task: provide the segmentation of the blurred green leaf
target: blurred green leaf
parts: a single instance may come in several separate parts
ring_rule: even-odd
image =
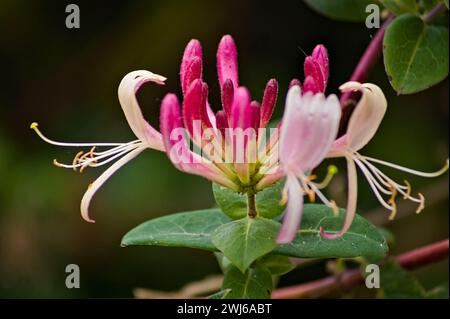
[[[365,20],[368,14],[366,11],[366,7],[371,4],[376,4],[379,2],[375,0],[341,0],[337,1],[323,0],[304,0],[308,5],[318,12],[328,17],[333,19],[354,22],[366,21]]]
[[[444,4],[446,5],[447,9],[449,9],[449,0],[444,0]]]
[[[381,3],[390,11],[396,15],[399,15],[405,13],[411,13],[416,15],[419,13],[419,9],[416,0],[380,0]]]
[[[279,228],[279,223],[268,219],[258,217],[256,218],[245,218],[233,221],[220,226],[212,233],[211,238],[212,242],[237,268],[243,272],[247,269],[250,264],[258,258],[270,252],[276,247],[275,238]]]
[[[227,296],[231,291],[231,289],[225,289],[209,296],[208,299],[225,299]]]
[[[225,187],[223,187],[217,184],[213,184],[213,191],[214,197],[218,205],[226,215],[234,219],[244,218],[247,214],[247,198],[245,194],[237,193]],[[264,189],[256,194],[256,210],[259,216],[267,218],[273,218],[279,215],[283,212],[285,205],[280,205],[282,186],[283,188],[283,182],[279,182],[269,187]]]
[[[279,276],[287,273],[294,269],[295,267],[291,262],[287,256],[273,255],[267,255],[269,256],[265,256],[258,262],[264,265],[271,273],[271,274],[275,276]]]
[[[381,297],[388,299],[420,299],[424,298],[425,292],[423,288],[417,280],[407,271],[400,266],[394,261],[390,260],[381,268],[380,279]]]
[[[203,210],[179,213],[166,216],[150,220],[138,226],[127,233],[122,239],[121,246],[140,245],[152,245],[199,248],[212,251],[216,250],[210,239],[210,235],[217,227],[230,221],[231,220],[218,209]]]
[[[440,26],[427,25],[420,18],[410,14],[403,14],[395,19],[388,27],[384,39],[383,48],[385,68],[392,86],[396,90],[398,94],[409,94],[424,90],[443,80],[448,74],[449,51],[448,46],[448,28]]]
[[[338,217],[334,217],[332,210],[325,205],[313,204],[307,204],[304,208],[301,227],[294,241],[288,244],[279,245],[272,253],[302,258],[347,258],[363,256],[371,261],[376,261],[385,256],[388,250],[388,247],[385,239],[375,226],[359,215],[356,215],[350,228],[343,236],[334,240],[328,240],[323,238],[320,234],[320,226],[324,227],[325,231],[332,233],[337,231],[341,228],[344,221],[345,213],[345,209],[340,209]]]
[[[222,290],[231,289],[231,292],[224,297],[227,299],[266,299],[270,297],[273,287],[272,277],[270,271],[265,267],[261,265],[256,265],[255,267],[248,268],[246,272],[243,273],[235,267],[230,268],[225,274]]]

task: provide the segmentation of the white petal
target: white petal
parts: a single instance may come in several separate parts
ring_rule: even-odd
[[[144,118],[136,97],[137,90],[146,82],[152,82],[163,85],[166,78],[148,71],[143,70],[139,70],[128,73],[122,80],[119,86],[118,93],[120,103],[126,118],[130,127],[136,136],[141,140],[147,143],[148,147],[162,151],[164,150],[162,141],[161,134],[150,125]]]
[[[366,145],[374,136],[385,114],[387,107],[387,101],[381,89],[376,85],[369,83],[362,84],[357,82],[347,82],[340,87],[341,92],[355,91],[359,91],[363,94],[361,98],[350,118],[347,130],[347,142],[352,150],[357,151]]]
[[[286,182],[286,184],[288,195],[288,200],[286,209],[282,225],[277,237],[276,242],[280,244],[288,243],[294,240],[298,230],[301,220],[303,209],[303,193],[301,190],[300,185],[295,175],[288,175]]]
[[[142,147],[139,147],[126,155],[120,159],[106,170],[91,184],[89,186],[82,199],[80,207],[81,209],[81,214],[84,219],[89,222],[94,223],[92,222],[96,222],[90,218],[88,210],[90,202],[92,198],[96,192],[104,183],[110,177],[119,169],[125,164],[134,158],[142,152],[146,148]]]

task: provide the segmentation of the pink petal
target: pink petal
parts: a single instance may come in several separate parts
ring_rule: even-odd
[[[250,98],[250,94],[247,88],[243,87],[237,87],[234,97],[234,102],[232,108],[231,115],[231,119],[230,123],[232,128],[236,128],[238,127],[244,129],[251,126],[251,119]]]
[[[201,158],[190,150],[187,145],[187,142],[182,131],[180,131],[182,124],[178,99],[174,94],[167,94],[163,100],[161,105],[160,122],[161,131],[167,154],[174,165],[180,170],[189,173],[205,177],[217,183],[232,189],[236,189],[236,185],[221,171],[213,164],[203,162]]]
[[[238,74],[237,55],[237,51],[236,46],[233,39],[230,35],[224,35],[219,44],[217,54],[217,68],[220,86],[222,87],[227,79],[230,79],[233,83],[235,87],[238,85]]]
[[[294,86],[299,86],[300,88],[302,87],[301,83],[299,79],[294,78],[294,79],[291,80],[289,84],[289,88],[293,87]]]
[[[250,116],[251,118],[250,123],[250,127],[252,127],[255,131],[257,134],[260,123],[261,115],[261,108],[258,102],[256,101],[252,101],[250,104]]]
[[[183,94],[186,94],[186,91],[194,80],[203,78],[202,77],[202,62],[201,58],[197,57],[194,57],[187,66],[181,84],[182,82],[182,88]]]
[[[321,93],[320,88],[315,79],[311,76],[307,76],[304,81],[303,88],[303,92],[305,93],[310,92],[314,94],[319,93]]]
[[[233,105],[234,97],[234,87],[233,83],[231,79],[227,79],[224,83],[221,90],[221,100],[223,108],[226,113],[230,118],[231,115],[231,110]]]
[[[341,111],[339,102],[336,96],[332,95],[326,98],[321,93],[314,95],[308,93],[301,96],[299,86],[294,86],[288,92],[285,111],[282,121],[282,125],[280,135],[280,160],[287,171],[298,171],[299,169],[304,172],[308,171],[315,167],[322,161],[329,150],[337,134]]]
[[[322,45],[317,45],[313,51],[312,56],[318,63],[320,66],[323,76],[324,82],[325,89],[326,87],[329,75],[329,63],[327,49]]]
[[[211,128],[212,126],[207,111],[207,99],[208,89],[206,83],[204,83],[199,79],[194,80],[187,91],[183,101],[183,113],[184,123],[190,135],[197,141],[201,136],[202,131],[197,132],[196,129],[197,128],[201,130],[205,128]]]
[[[340,231],[336,233],[330,234],[332,233],[326,233],[322,227],[320,229],[321,235],[325,238],[332,240],[341,237],[350,227],[354,218],[356,213],[357,199],[357,173],[354,161],[350,158],[347,157],[348,184],[348,194],[347,203],[346,214],[343,226]]]
[[[202,62],[202,50],[201,45],[199,41],[195,39],[192,39],[187,45],[184,51],[180,69],[180,81],[183,91],[184,94],[185,92],[189,86],[185,86],[185,77],[189,67],[194,59],[196,59],[200,61],[200,65]]]
[[[270,120],[271,117],[277,100],[278,90],[278,82],[274,79],[272,79],[267,82],[261,106],[261,122],[259,126],[261,127],[265,127]]]
[[[316,91],[311,90],[313,93],[324,92],[325,88],[325,82],[324,75],[319,64],[315,59],[310,56],[305,59],[304,66],[305,79],[304,90],[305,94],[308,90],[306,88],[306,80],[309,76],[313,78],[316,85],[317,86]]]
[[[277,237],[276,242],[279,244],[284,244],[292,242],[295,238],[300,224],[303,210],[303,193],[301,189],[300,185],[295,175],[288,175],[285,186],[287,191],[288,196],[288,200],[286,209],[282,225]]]

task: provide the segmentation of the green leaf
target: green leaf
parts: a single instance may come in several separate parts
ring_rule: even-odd
[[[222,289],[229,289],[232,291],[226,295],[225,299],[265,299],[270,298],[273,287],[272,277],[270,271],[265,267],[260,264],[255,267],[248,268],[246,272],[242,273],[238,268],[233,267],[225,273],[223,285]]]
[[[273,276],[280,276],[289,272],[295,268],[296,267],[292,264],[287,256],[273,255],[268,255],[261,258],[262,259],[258,262],[263,265],[270,271]]]
[[[225,187],[213,183],[213,194],[218,205],[226,215],[234,219],[244,218],[247,214],[247,198],[245,194],[237,193]],[[283,186],[283,182],[279,182],[269,187],[264,189],[256,194],[256,210],[259,216],[269,218],[273,218],[279,215],[283,212],[285,206],[280,206],[281,192]]]
[[[396,15],[399,15],[403,13],[410,13],[418,15],[417,14],[419,13],[419,9],[416,0],[380,0],[381,3],[390,11]]]
[[[326,232],[337,232],[342,226],[345,214],[345,210],[340,208],[339,217],[334,217],[332,210],[324,205],[314,204],[309,204],[304,206],[302,221],[300,229],[294,241],[288,244],[279,245],[272,253],[302,258],[349,258],[362,256],[371,261],[375,261],[385,256],[387,252],[388,248],[386,241],[378,229],[361,216],[356,215],[350,228],[343,236],[334,240],[328,240],[320,236],[320,227],[323,226]]]
[[[210,239],[210,235],[217,227],[230,221],[231,220],[218,209],[209,209],[203,210],[179,213],[150,220],[138,226],[127,233],[123,238],[121,244],[122,246],[137,245],[155,245],[166,246],[187,247],[203,249],[212,251],[216,250]]]
[[[444,4],[446,5],[447,9],[449,9],[449,0],[444,0]]]
[[[231,291],[231,289],[225,289],[209,296],[208,299],[225,299],[227,296]]]
[[[312,8],[318,12],[330,18],[339,20],[355,22],[365,21],[368,14],[366,11],[366,7],[371,4],[377,4],[376,0],[311,0],[305,0],[306,3]]]
[[[382,267],[380,275],[380,279],[381,297],[388,299],[421,299],[425,297],[425,292],[423,288],[417,280],[408,272],[400,266],[395,262],[396,261],[391,260]]]
[[[320,236],[319,227],[323,225],[326,231],[338,230],[341,226],[344,216],[344,210],[340,211],[339,217],[335,218],[329,208],[323,205],[313,204],[306,204],[304,210],[301,227],[296,238],[292,243],[278,246],[271,252],[275,254],[304,258],[348,258],[362,256],[372,260],[376,260],[384,256],[388,249],[385,239],[377,229],[361,216],[356,215],[350,230],[340,238],[333,240],[326,240]],[[197,211],[179,213],[150,220],[138,226],[127,233],[122,240],[122,246],[137,245],[153,245],[197,248],[212,251],[218,251],[211,239],[212,233],[218,228],[232,221],[218,209],[209,209]],[[256,218],[255,220],[267,222],[270,229],[270,238],[274,238],[280,223],[262,218]],[[259,233],[257,237],[263,239],[265,250],[270,250],[274,242],[267,242],[268,235]],[[237,240],[230,235],[227,241],[227,234],[222,234],[224,242]],[[247,218],[234,222],[247,223]]]
[[[276,246],[275,240],[279,227],[279,223],[268,219],[258,217],[253,219],[249,218],[245,218],[233,221],[220,226],[212,233],[211,238],[212,243],[240,270],[244,272],[250,264],[258,258],[272,251]]]
[[[385,68],[392,86],[396,90],[398,94],[410,94],[424,90],[445,79],[448,74],[449,60],[449,55],[448,28],[440,26],[430,25],[425,24],[420,18],[410,14],[403,14],[395,19],[387,28],[384,38],[383,48]]]

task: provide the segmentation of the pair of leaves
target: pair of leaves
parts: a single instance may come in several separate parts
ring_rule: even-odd
[[[235,265],[243,272],[255,260],[268,253],[303,258],[347,258],[363,256],[370,260],[377,260],[383,257],[387,251],[387,245],[384,238],[377,229],[361,216],[357,216],[349,230],[341,237],[335,240],[328,240],[321,237],[319,230],[320,226],[331,232],[339,230],[342,225],[345,213],[342,209],[338,217],[334,217],[332,211],[324,205],[310,204],[304,207],[302,225],[294,241],[288,244],[276,245],[274,239],[280,226],[279,222],[262,218],[233,220],[226,216],[218,209],[212,209],[180,213],[154,219],[144,223],[127,233],[122,240],[122,246],[137,245],[152,245],[186,247],[215,251],[219,250]]]
[[[225,187],[223,187],[217,184],[213,184],[213,193],[217,204],[226,215],[234,219],[244,218],[247,214],[247,199],[245,194],[237,193]],[[256,210],[259,216],[267,218],[273,218],[279,215],[283,212],[285,205],[280,205],[281,197],[281,193],[283,186],[283,182],[278,182],[271,186],[262,190],[255,195],[256,206]]]

